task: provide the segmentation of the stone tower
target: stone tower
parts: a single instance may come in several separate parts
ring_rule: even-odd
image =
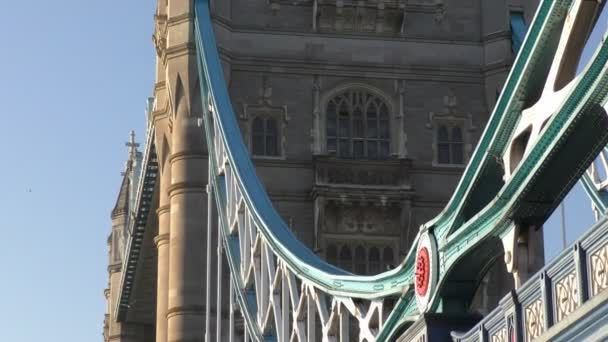
[[[419,226],[439,212],[448,200],[480,136],[511,65],[516,47],[511,31],[511,18],[518,16],[530,21],[537,3],[533,0],[468,1],[456,0],[307,0],[299,1],[259,0],[211,0],[215,33],[230,96],[257,171],[277,209],[298,237],[322,257],[356,274],[372,274],[388,269],[404,258]],[[109,322],[118,320],[127,328],[131,322],[142,331],[138,341],[200,341],[215,334],[203,324],[205,314],[221,320],[225,302],[206,307],[206,297],[218,290],[209,278],[225,275],[226,268],[217,259],[217,236],[211,235],[207,241],[207,171],[206,148],[200,122],[202,107],[196,69],[196,54],[193,38],[193,0],[158,0],[153,39],[157,51],[154,101],[149,114],[149,137],[158,165],[158,176],[150,189],[150,206],[141,239],[132,239],[134,245],[124,247],[129,253],[110,263],[117,271],[110,276],[109,304]],[[481,311],[489,310],[504,291],[492,292],[499,277],[488,277],[477,301]],[[119,265],[133,265],[133,275],[121,274]],[[118,323],[109,323],[109,340],[128,341],[128,336],[111,339],[113,326]],[[126,221],[112,218],[124,231]]]

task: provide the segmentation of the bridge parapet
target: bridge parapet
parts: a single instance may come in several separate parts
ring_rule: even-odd
[[[601,333],[602,327],[606,338],[608,334],[605,329],[608,319],[593,319],[599,312],[603,318],[608,310],[608,249],[608,217],[604,216],[576,242],[530,279],[519,289],[513,291],[501,301],[498,307],[474,327],[465,333],[452,332],[452,337],[455,342],[487,341],[492,342],[546,340],[584,340],[587,335]]]

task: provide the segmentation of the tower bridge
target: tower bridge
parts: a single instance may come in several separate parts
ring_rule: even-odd
[[[607,339],[608,281],[607,163],[608,43],[603,37],[597,44],[590,37],[607,33],[604,1],[579,0],[507,1],[495,4],[454,1],[260,1],[160,0],[155,18],[154,42],[157,50],[157,80],[150,103],[145,144],[141,156],[131,138],[129,162],[113,216],[104,340],[122,341],[596,341]],[[579,180],[589,197],[598,222],[550,263],[544,266],[543,245],[544,223]]]

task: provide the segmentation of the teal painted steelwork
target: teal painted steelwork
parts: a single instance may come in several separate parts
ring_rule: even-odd
[[[587,195],[590,199],[594,207],[598,209],[600,212],[605,213],[608,209],[608,194],[597,189],[592,179],[588,174],[584,174],[581,178],[581,184]]]
[[[600,213],[605,214],[608,209],[608,193],[599,188],[599,187],[589,173],[585,173],[581,178],[581,184],[586,193],[590,199],[594,208]],[[608,154],[608,148],[604,148],[604,154]]]
[[[535,19],[518,55],[495,108],[454,194],[445,209],[434,219],[424,225],[424,227],[433,228],[438,239],[443,238],[449,233],[461,227],[466,206],[483,207],[495,196],[502,186],[502,181],[496,179],[502,178],[502,168],[498,173],[484,171],[500,168],[496,160],[505,150],[523,108],[525,98],[531,90],[531,81],[536,73],[537,66],[541,64],[547,65],[547,52],[555,50],[548,45],[548,37],[553,36],[560,25],[555,25],[565,20],[565,9],[570,5],[571,1],[543,1],[539,6]],[[490,194],[490,198],[485,198],[481,205],[476,203],[475,195],[483,197],[480,193]],[[475,187],[491,182],[491,189],[486,188],[482,191],[475,191]]]
[[[567,11],[572,1],[568,0],[556,1],[545,0],[540,5],[494,111],[475,151],[452,198],[444,210],[434,219],[422,226],[421,231],[432,231],[437,239],[440,259],[439,280],[431,300],[430,311],[441,311],[441,291],[447,284],[449,274],[467,254],[491,238],[499,238],[511,227],[514,217],[524,219],[525,210],[536,209],[535,204],[525,204],[534,188],[545,186],[544,174],[568,178],[563,183],[554,185],[559,191],[539,211],[539,215],[547,217],[573,183],[582,172],[579,166],[573,165],[556,175],[546,170],[560,156],[567,142],[581,142],[575,131],[585,126],[587,118],[596,115],[597,107],[605,102],[608,86],[606,63],[608,56],[608,47],[605,42],[597,51],[592,62],[577,80],[561,109],[553,116],[540,138],[506,183],[502,181],[503,170],[497,160],[505,151],[524,107],[534,98],[552,59]],[[415,248],[411,249],[405,259],[396,269],[374,276],[354,276],[323,261],[296,238],[274,209],[270,200],[256,174],[230,102],[217,50],[208,7],[208,0],[196,0],[196,43],[199,54],[199,77],[203,101],[214,110],[211,114],[205,105],[204,121],[210,156],[210,172],[219,212],[221,231],[232,275],[238,274],[238,244],[231,240],[222,204],[226,203],[223,177],[217,170],[214,134],[218,134],[230,169],[258,230],[262,234],[276,256],[286,264],[293,273],[331,295],[367,299],[382,298],[397,294],[401,298],[379,333],[378,340],[388,340],[403,322],[414,317],[417,311],[412,286],[414,267]],[[255,331],[255,310],[242,284],[237,284],[237,301],[241,307],[250,333],[260,339],[264,338],[261,331]],[[595,133],[593,145],[576,161],[586,164],[608,139],[607,134]],[[220,130],[212,132],[211,118]],[[414,241],[414,247],[420,236],[420,231]]]

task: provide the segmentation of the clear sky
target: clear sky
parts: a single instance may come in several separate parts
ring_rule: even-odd
[[[154,53],[151,40],[155,1],[89,1],[75,0],[35,1],[6,1],[0,26],[2,49],[0,55],[0,113],[2,120],[0,139],[4,159],[0,164],[0,211],[1,215],[0,232],[4,242],[0,250],[0,258],[3,262],[0,279],[0,341],[53,341],[72,342],[101,341],[104,302],[103,291],[107,283],[107,253],[106,240],[110,230],[110,213],[115,201],[127,152],[125,145],[130,129],[135,129],[142,142],[146,98],[151,94],[154,78]],[[567,203],[568,241],[572,242],[592,221],[588,201],[578,188]],[[548,224],[546,237],[548,258],[555,256],[561,245],[559,222],[554,219]]]
[[[107,256],[106,241],[110,228],[110,213],[115,201],[127,152],[125,145],[130,129],[136,129],[140,141],[144,130],[146,98],[151,95],[154,79],[154,52],[151,41],[155,1],[92,1],[72,0],[50,1],[34,0],[30,1],[2,1],[0,64],[0,115],[2,119],[0,139],[3,155],[0,171],[0,202],[2,246],[0,250],[2,265],[0,279],[0,341],[50,341],[85,342],[102,340],[102,324],[105,306],[103,292],[107,282]]]

